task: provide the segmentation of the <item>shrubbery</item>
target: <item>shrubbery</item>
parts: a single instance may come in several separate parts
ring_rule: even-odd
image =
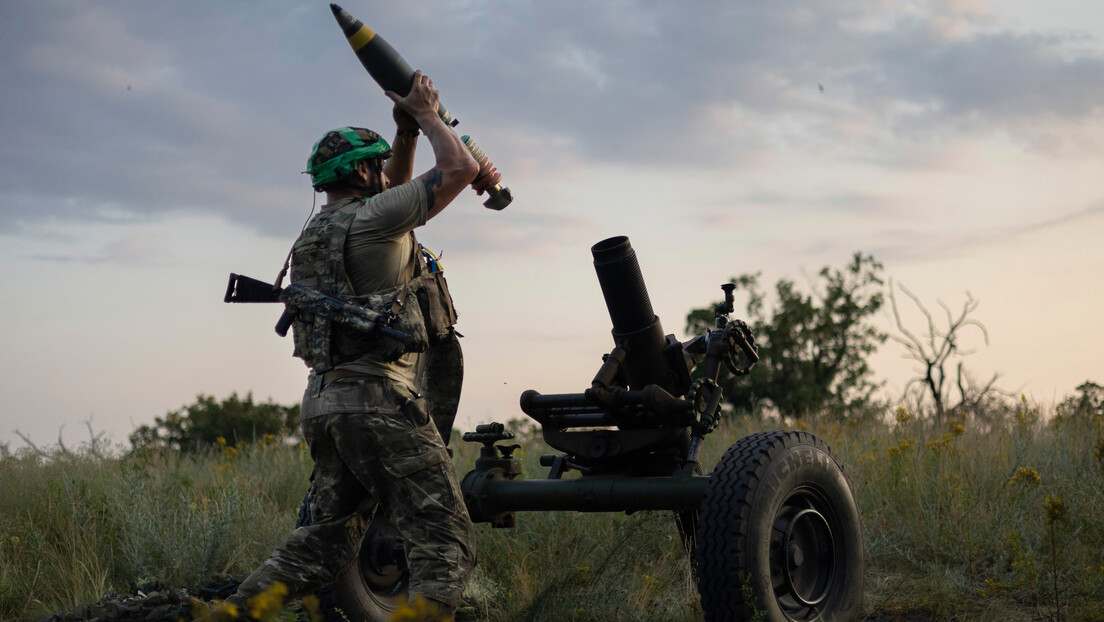
[[[170,412],[163,417],[156,417],[154,426],[142,425],[130,435],[129,440],[135,449],[167,448],[191,452],[221,444],[234,446],[267,438],[285,438],[299,433],[299,405],[281,406],[273,402],[255,403],[250,392],[243,401],[236,393],[218,403],[213,396],[199,395],[195,403]]]
[[[760,361],[751,374],[737,379],[725,374],[720,381],[726,402],[736,410],[748,412],[767,406],[780,413],[796,417],[828,411],[837,414],[860,411],[871,405],[877,385],[872,381],[873,373],[866,360],[887,337],[872,324],[873,316],[884,304],[882,266],[872,256],[855,253],[850,263],[842,270],[824,266],[806,293],[791,279],[780,279],[775,286],[775,307],[767,310],[765,293],[759,285],[759,274],[744,274],[730,280],[747,296],[746,309],[733,315],[748,322],[759,348]],[[714,306],[692,310],[688,315],[686,329],[689,334],[701,334],[714,327]]]

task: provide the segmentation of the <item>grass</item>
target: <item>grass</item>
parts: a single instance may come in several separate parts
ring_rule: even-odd
[[[195,587],[214,575],[247,573],[285,536],[296,515],[310,469],[310,455],[297,447],[265,444],[239,449],[223,447],[191,456],[170,452],[140,454],[129,458],[106,457],[99,451],[58,452],[48,456],[26,450],[0,459],[0,620],[36,619],[96,601],[109,592],[129,592],[134,585],[156,579],[170,585]]]
[[[1044,416],[1038,408],[1021,401],[998,416],[956,418],[936,425],[899,408],[860,420],[809,418],[782,426],[776,421],[729,420],[706,441],[703,464],[713,465],[731,443],[751,432],[782,427],[806,429],[827,441],[846,464],[864,522],[866,561],[865,614],[883,620],[917,615],[939,620],[1104,620],[1104,431],[1099,416]],[[152,579],[191,590],[218,575],[241,575],[251,570],[288,534],[311,471],[309,455],[304,448],[272,442],[237,448],[222,446],[191,457],[168,452],[109,457],[96,448],[43,455],[26,449],[0,458],[0,619],[39,619]],[[485,620],[700,620],[700,601],[670,512],[630,514],[520,513],[516,529],[498,530],[479,525],[479,563],[467,592]],[[535,437],[523,441],[527,477],[543,477],[536,458],[551,451]],[[461,474],[470,469],[479,448],[460,443],[455,460]]]
[[[825,435],[850,465],[866,533],[867,569],[866,607],[893,613],[927,610],[937,619],[1100,619],[1104,595],[1104,532],[1099,510],[1104,499],[1104,464],[1094,449],[1102,436],[1100,419],[1066,418],[1043,424],[1036,411],[1025,404],[1002,424],[981,426],[961,419],[937,426],[918,421],[901,410],[893,424],[863,447]],[[1048,508],[1057,502],[1066,510],[1060,517]]]

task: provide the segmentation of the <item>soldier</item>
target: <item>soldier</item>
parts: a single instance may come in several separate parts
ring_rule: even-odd
[[[422,595],[446,617],[453,615],[475,561],[475,536],[447,450],[419,392],[426,350],[437,346],[456,353],[455,310],[436,261],[426,262],[412,231],[441,212],[469,183],[480,193],[501,179],[491,163],[477,164],[465,146],[437,114],[438,93],[425,75],[417,71],[408,96],[386,93],[395,103],[396,134],[393,151],[378,134],[362,128],[342,128],[327,133],[315,146],[307,164],[315,191],[326,192],[327,202],[303,230],[290,255],[292,281],[388,315],[391,326],[412,336],[405,344],[382,334],[357,332],[317,316],[294,321],[295,353],[312,369],[302,405],[302,429],[315,463],[310,508],[311,526],[297,528],[269,559],[246,579],[227,603],[244,608],[249,598],[279,581],[287,586],[290,598],[310,593],[330,583],[350,562],[377,508],[383,508],[407,542],[410,596]],[[424,132],[432,146],[436,166],[411,181],[418,132]]]

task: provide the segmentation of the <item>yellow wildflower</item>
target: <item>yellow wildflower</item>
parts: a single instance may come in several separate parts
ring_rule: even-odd
[[[414,597],[411,601],[401,603],[391,615],[389,619],[390,622],[438,622],[447,619],[442,617],[436,605],[432,604],[423,596],[419,594]]]
[[[925,443],[925,448],[932,453],[938,453],[945,448],[949,451],[953,449],[950,433],[944,435],[941,439],[938,439]]]
[[[590,579],[590,570],[588,566],[577,566],[575,570],[576,570],[576,580],[583,583],[589,583]]]
[[[891,457],[902,454],[914,448],[917,442],[913,439],[905,439],[895,446],[888,448],[886,454]]]
[[[284,600],[288,593],[286,585],[281,582],[275,582],[263,592],[249,599],[248,603],[250,608],[251,617],[255,619],[262,620],[270,617],[279,612],[283,606]]]
[[[980,591],[980,596],[983,598],[989,598],[997,596],[1001,592],[1002,584],[998,581],[987,577],[984,581],[984,586]]]
[[[903,424],[914,419],[914,415],[905,408],[899,406],[896,410],[895,415],[895,419],[898,424]]]
[[[311,622],[318,622],[324,619],[321,609],[321,603],[317,596],[312,594],[303,597],[301,600],[302,604],[310,616]]]
[[[1049,496],[1044,500],[1045,518],[1046,525],[1050,525],[1065,518],[1066,510],[1064,503],[1060,498]]]
[[[1033,467],[1018,467],[1017,470],[1009,480],[1009,484],[1022,483],[1026,486],[1031,487],[1042,483],[1041,477]]]

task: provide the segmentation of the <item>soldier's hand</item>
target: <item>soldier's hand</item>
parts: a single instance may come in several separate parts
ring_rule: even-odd
[[[481,165],[479,172],[470,186],[477,192],[477,195],[482,195],[487,189],[492,187],[501,181],[502,176],[497,170],[489,159],[485,159]]]
[[[398,131],[410,131],[419,130],[420,126],[415,118],[409,113],[396,104],[393,108],[393,118]]]
[[[396,107],[400,108],[414,118],[416,123],[421,124],[416,120],[420,115],[429,114],[437,115],[437,109],[439,101],[439,92],[433,88],[433,82],[419,70],[415,72],[410,92],[405,96],[400,96],[396,93],[391,91],[385,91],[385,95],[395,103]]]

